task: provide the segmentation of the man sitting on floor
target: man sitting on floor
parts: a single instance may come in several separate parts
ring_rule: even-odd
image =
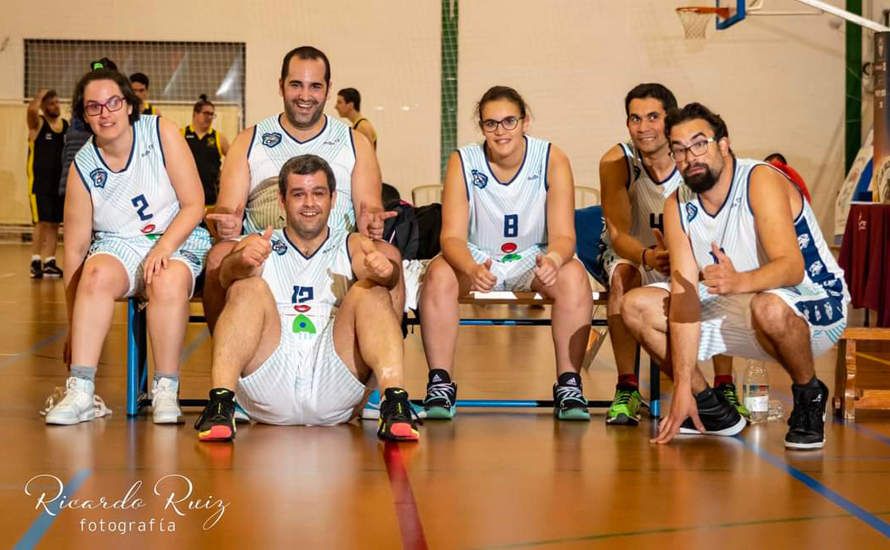
[[[202,441],[229,441],[235,436],[234,396],[253,420],[270,424],[333,425],[353,419],[366,396],[366,384],[372,373],[384,394],[378,430],[380,438],[394,440],[417,440],[419,436],[403,381],[403,353],[400,320],[388,292],[400,281],[399,253],[391,246],[356,233],[330,228],[327,222],[337,195],[333,171],[325,160],[315,155],[300,155],[284,163],[279,176],[279,194],[287,222],[283,229],[250,235],[239,242],[221,264],[220,281],[227,292],[226,303],[214,332],[211,399],[195,426]]]

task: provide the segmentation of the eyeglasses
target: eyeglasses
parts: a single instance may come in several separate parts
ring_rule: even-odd
[[[486,132],[492,133],[496,131],[499,125],[502,126],[505,131],[510,131],[516,128],[520,120],[525,117],[508,116],[501,120],[487,119],[480,122],[482,129]]]
[[[115,112],[120,110],[126,102],[122,96],[112,96],[103,103],[92,101],[85,103],[84,110],[87,116],[100,116],[104,107],[109,112]]]
[[[202,111],[198,113],[204,116],[206,116],[212,119],[214,119],[217,117],[216,116],[215,112],[210,112]]]
[[[709,144],[717,141],[713,136],[706,139],[697,141],[686,147],[676,144],[672,145],[670,149],[670,155],[674,160],[681,161],[687,157],[687,152],[691,154],[694,157],[702,156],[707,151]]]

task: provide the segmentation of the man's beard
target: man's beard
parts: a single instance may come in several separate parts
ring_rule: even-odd
[[[285,113],[288,120],[295,128],[302,130],[311,128],[317,124],[323,114],[323,103],[319,103],[316,108],[310,116],[308,122],[303,122],[297,119],[296,108],[293,104],[287,103],[285,106]]]
[[[687,171],[694,166],[704,166],[704,171],[694,175],[688,175],[684,172],[683,176],[684,182],[693,192],[700,194],[709,191],[717,182],[719,174],[714,174],[709,166],[700,164],[687,167]]]

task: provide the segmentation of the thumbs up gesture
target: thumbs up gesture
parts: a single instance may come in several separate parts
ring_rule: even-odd
[[[471,290],[484,292],[488,292],[494,287],[497,282],[497,278],[495,276],[490,270],[492,263],[491,258],[487,258],[483,263],[477,265],[470,273],[471,285]]]
[[[559,269],[556,261],[550,255],[538,255],[536,258],[536,265],[534,272],[537,279],[545,286],[552,286],[556,282]]]
[[[668,249],[664,241],[663,233],[658,229],[654,227],[653,234],[656,240],[656,244],[650,253],[646,254],[646,260],[648,265],[662,274],[666,276],[670,276],[670,262]]]
[[[262,234],[252,234],[244,238],[236,247],[235,251],[240,251],[242,262],[246,265],[252,267],[258,267],[262,265],[271,253],[271,238],[273,231],[272,227],[268,226]]]
[[[727,255],[716,244],[712,242],[711,247],[711,254],[715,261],[715,264],[707,266],[702,270],[704,284],[708,287],[709,293],[718,295],[733,294],[741,292],[740,286],[741,280],[741,274],[735,270],[733,263]]]
[[[371,239],[362,237],[360,240],[360,249],[363,255],[362,262],[370,277],[381,281],[387,280],[392,276],[394,267],[393,263],[381,252],[377,248],[375,244]]]

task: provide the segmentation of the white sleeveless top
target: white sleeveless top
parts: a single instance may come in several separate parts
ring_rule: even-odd
[[[525,135],[526,149],[522,164],[514,177],[508,182],[500,182],[491,170],[482,144],[469,144],[458,150],[462,166],[469,207],[468,245],[481,253],[499,262],[505,255],[524,250],[534,246],[547,246],[546,208],[548,183],[547,174],[551,142]]]
[[[334,314],[346,292],[355,279],[351,266],[351,260],[348,249],[348,231],[329,229],[328,237],[312,256],[305,257],[286,235],[283,229],[274,230],[271,238],[272,250],[263,267],[262,277],[267,283],[273,294],[281,320],[282,340],[286,337],[299,341],[301,351],[309,348]]]
[[[631,220],[630,235],[640,241],[643,246],[648,247],[656,244],[656,240],[653,234],[653,229],[657,228],[664,233],[663,218],[664,202],[682,183],[682,176],[676,167],[668,177],[661,181],[656,181],[649,173],[643,164],[641,158],[631,143],[619,143],[627,163],[628,177],[627,189],[631,208]],[[602,238],[607,247],[612,248],[608,231],[604,226]]]
[[[715,242],[732,261],[736,270],[741,272],[755,270],[769,261],[757,236],[754,216],[749,200],[750,174],[757,165],[773,167],[765,163],[751,159],[734,159],[733,176],[729,193],[723,205],[715,215],[708,214],[702,206],[699,196],[684,185],[678,189],[678,202],[682,228],[689,237],[699,270],[715,263],[710,244]],[[828,248],[809,203],[804,199],[802,209],[793,222],[798,242],[805,264],[805,278],[798,287],[822,287],[832,298],[846,302],[850,299],[841,269]]]
[[[115,172],[108,167],[95,143],[95,137],[91,137],[75,156],[74,164],[91,198],[93,206],[93,231],[108,233],[123,237],[164,233],[181,208],[179,201],[167,173],[159,128],[159,117],[152,115],[141,115],[133,126],[133,144],[127,164],[122,170]]]
[[[355,229],[355,214],[351,196],[352,186],[352,175],[356,159],[355,147],[350,127],[341,121],[325,116],[325,124],[321,131],[314,137],[301,143],[293,137],[280,125],[280,114],[266,118],[255,125],[253,136],[247,155],[250,175],[249,195],[262,184],[269,182],[277,188],[277,182],[280,171],[285,162],[293,157],[305,154],[314,154],[326,160],[332,168],[336,181],[337,198],[328,221],[330,228],[352,231]],[[259,227],[248,217],[244,223],[246,233],[262,231],[265,227]]]

